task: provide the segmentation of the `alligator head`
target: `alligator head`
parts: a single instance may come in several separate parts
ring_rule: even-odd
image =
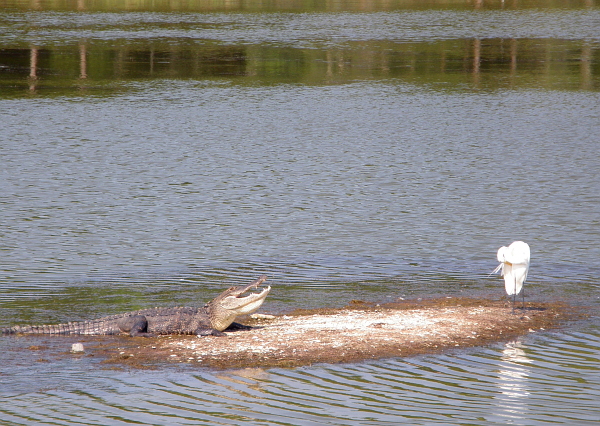
[[[219,331],[223,331],[233,323],[238,316],[250,314],[256,311],[263,303],[271,288],[269,285],[258,293],[251,293],[245,296],[243,295],[252,289],[257,288],[268,278],[263,274],[255,281],[245,286],[233,287],[226,290],[213,300],[206,305],[206,307],[212,327]]]

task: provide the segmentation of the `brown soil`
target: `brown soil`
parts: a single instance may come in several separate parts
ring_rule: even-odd
[[[545,303],[527,304],[525,310],[517,309],[514,314],[510,305],[505,302],[478,299],[441,298],[380,305],[354,301],[345,309],[299,310],[287,315],[277,316],[257,316],[244,322],[253,329],[227,332],[225,337],[167,336],[155,338],[121,338],[107,342],[86,342],[86,352],[107,357],[103,363],[108,368],[115,367],[153,368],[163,363],[187,363],[219,369],[254,367],[292,367],[317,363],[340,363],[439,352],[449,349],[484,345],[512,339],[520,335],[557,327],[566,321],[582,315],[573,313],[573,308],[559,303]]]

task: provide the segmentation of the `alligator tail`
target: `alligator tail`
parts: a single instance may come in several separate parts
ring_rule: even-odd
[[[2,333],[0,333],[4,335],[17,334],[57,334],[61,335],[74,334],[82,334],[78,333],[76,327],[69,326],[69,324],[61,324],[59,325],[47,325],[33,326],[29,325],[23,326],[16,326],[2,329]]]
[[[72,322],[63,324],[49,325],[35,325],[15,326],[8,328],[3,328],[0,334],[4,335],[17,334],[33,334],[56,335],[86,335],[115,334],[119,333],[119,330],[107,321],[98,320],[96,321]]]

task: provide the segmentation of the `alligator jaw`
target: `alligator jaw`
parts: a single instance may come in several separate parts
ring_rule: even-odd
[[[258,293],[252,293],[244,296],[247,292],[260,286],[267,278],[264,274],[255,281],[245,286],[237,287],[232,287],[219,297],[219,304],[222,308],[236,311],[236,315],[244,315],[249,314],[257,310],[263,303],[271,288],[269,285]]]
[[[271,288],[269,285],[258,293],[251,293],[245,296],[247,292],[260,286],[267,278],[264,274],[255,281],[245,286],[235,287],[231,287],[208,304],[210,320],[215,329],[221,331],[228,327],[234,321],[236,317],[253,313],[262,305]]]

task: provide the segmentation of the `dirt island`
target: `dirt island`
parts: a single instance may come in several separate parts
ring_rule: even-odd
[[[318,363],[340,363],[432,353],[464,347],[481,346],[501,341],[507,341],[528,333],[555,328],[581,315],[570,306],[560,303],[527,303],[524,309],[516,309],[514,314],[510,302],[495,300],[442,297],[434,299],[407,301],[385,304],[377,304],[355,301],[340,309],[297,310],[286,315],[255,315],[243,322],[253,329],[227,332],[225,337],[167,336],[152,338],[120,338],[116,341],[91,344],[90,350],[106,358],[103,362],[104,366],[151,368],[163,363],[186,363],[218,369],[257,367],[293,367]]]

